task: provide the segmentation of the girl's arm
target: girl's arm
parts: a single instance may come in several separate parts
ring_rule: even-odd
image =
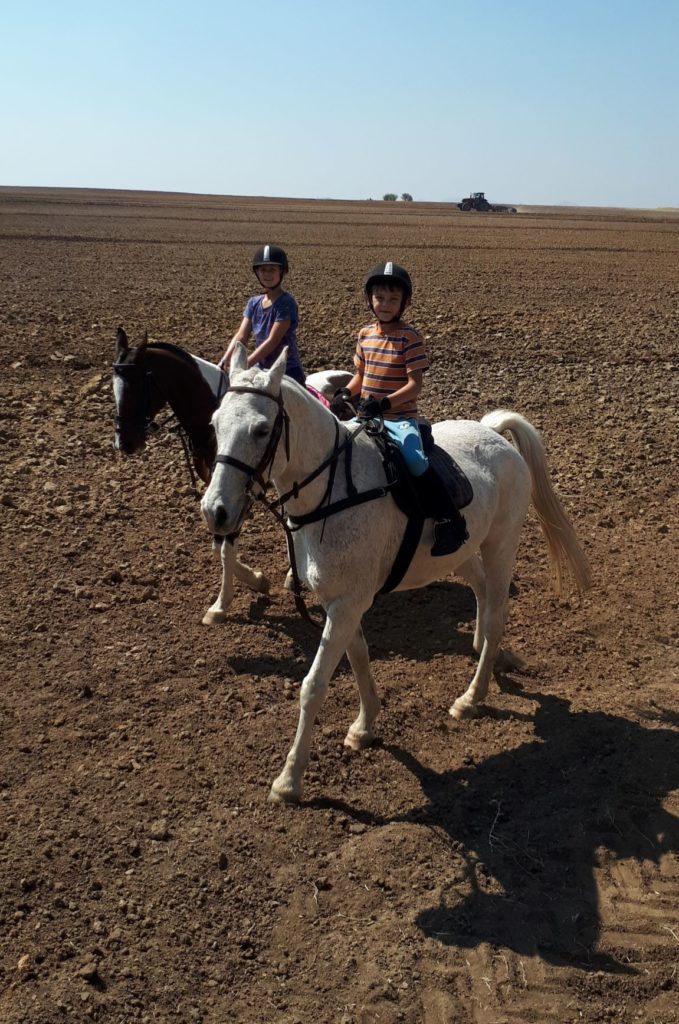
[[[249,368],[264,359],[274,351],[281,342],[289,329],[291,324],[291,319],[275,322],[268,337],[262,343],[257,346],[253,352],[248,358],[247,364]]]
[[[252,322],[250,318],[244,317],[238,330],[231,340],[224,354],[218,364],[220,368],[227,370],[234,349],[237,343],[245,344],[250,336],[252,328]]]

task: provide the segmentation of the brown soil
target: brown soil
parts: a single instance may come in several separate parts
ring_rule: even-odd
[[[318,202],[4,188],[0,190],[2,547],[3,559],[0,803],[0,1021],[18,1024],[76,1021],[476,1024],[679,1021],[679,795],[679,722],[676,689],[676,390],[679,216],[638,212],[534,209],[511,217],[464,214],[444,205]],[[551,597],[544,545],[533,517],[527,523],[516,569],[506,640],[532,669],[500,675],[478,720],[459,725],[446,712],[474,673],[472,593],[454,580],[380,600],[364,623],[384,706],[375,748],[353,756],[341,744],[358,702],[347,666],[342,664],[318,726],[303,806],[283,809],[265,800],[295,732],[298,687],[317,643],[282,588],[286,568],[282,535],[258,512],[243,537],[243,557],[272,576],[270,600],[239,588],[227,626],[207,630],[199,621],[216,594],[218,572],[175,437],[161,434],[136,460],[114,458],[110,368],[117,325],[218,358],[253,288],[248,259],[255,246],[270,239],[288,247],[301,315],[300,339],[307,370],[349,365],[356,330],[364,321],[360,277],[377,258],[394,257],[412,269],[417,294],[411,320],[425,333],[432,361],[423,408],[432,418],[479,417],[497,406],[517,408],[542,430],[556,484],[594,566],[595,586],[582,601],[560,604]]]

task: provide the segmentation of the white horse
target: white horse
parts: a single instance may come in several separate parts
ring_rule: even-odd
[[[478,607],[473,647],[480,656],[477,670],[466,692],[456,700],[449,712],[458,719],[472,716],[485,698],[504,627],[509,589],[519,537],[531,497],[545,536],[559,594],[569,571],[579,591],[590,585],[590,567],[548,478],[545,456],[538,431],[518,413],[497,410],[478,422],[459,420],[435,424],[435,440],[453,456],[472,483],[474,499],[464,510],[469,539],[452,555],[432,557],[433,521],[426,521],[419,546],[398,590],[418,588],[455,571],[473,588]],[[273,783],[269,799],[294,802],[301,798],[303,773],[309,758],[312,730],[335,669],[346,650],[360,693],[360,709],[343,742],[355,751],[369,745],[380,706],[360,621],[389,575],[407,522],[390,495],[340,510],[326,520],[305,525],[294,534],[299,573],[322,604],[327,616],[318,651],[301,687],[299,725],[283,770]],[[219,452],[213,477],[202,501],[203,514],[212,533],[228,534],[238,528],[252,499],[269,477],[285,500],[286,513],[294,518],[314,511],[327,496],[328,468],[290,497],[290,492],[334,453],[338,429],[340,443],[348,437],[348,429],[294,382],[284,377],[285,354],[267,371],[246,368],[246,350],[241,346],[235,349],[230,366],[231,386],[213,418]],[[383,487],[386,480],[380,455],[372,440],[362,433],[353,442],[352,476],[359,493]],[[347,497],[346,477],[341,463],[335,474],[331,502]],[[517,447],[499,435],[508,429]]]

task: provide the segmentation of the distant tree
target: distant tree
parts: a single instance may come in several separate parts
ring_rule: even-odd
[[[411,194],[405,192],[401,194],[401,201],[408,202],[412,202],[413,198]]]
[[[397,194],[393,193],[388,193],[384,195],[383,196],[383,200],[386,201],[396,201],[398,197]]]

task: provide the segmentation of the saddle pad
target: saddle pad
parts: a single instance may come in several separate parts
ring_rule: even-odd
[[[307,391],[327,408],[329,408],[330,404],[329,400],[318,390],[313,386],[305,382],[305,387]]]

